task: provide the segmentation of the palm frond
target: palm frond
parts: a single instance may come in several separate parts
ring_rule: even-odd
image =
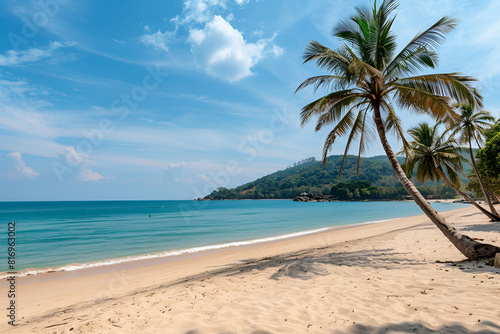
[[[322,114],[331,110],[337,113],[331,118],[334,120],[338,118],[346,108],[348,108],[356,99],[361,94],[355,93],[353,89],[349,89],[347,90],[337,91],[329,94],[314,101],[310,103],[303,107],[300,115],[301,121],[301,125],[304,126],[308,122],[312,115]]]
[[[320,88],[339,88],[344,89],[348,83],[345,81],[345,77],[334,75],[321,75],[317,76],[311,77],[302,82],[296,90],[294,94],[300,90],[310,85],[314,85],[313,90],[314,94]]]
[[[363,112],[362,129],[359,141],[358,158],[357,160],[356,175],[359,176],[359,169],[361,161],[361,155],[366,152],[366,149],[368,145],[366,143],[366,139],[369,143],[373,138],[372,134],[369,128],[369,123],[365,122],[368,114],[369,105]]]
[[[356,139],[359,134],[363,133],[364,129],[363,128],[363,122],[364,118],[363,115],[363,111],[359,111],[357,116],[354,122],[351,126],[351,131],[349,135],[346,143],[342,161],[340,166],[339,168],[339,172],[338,177],[340,178],[346,158],[352,142]]]
[[[459,173],[463,171],[462,162],[466,160],[460,153],[456,140],[445,133],[438,134],[439,123],[432,127],[425,123],[420,123],[419,125],[407,131],[413,139],[409,144],[411,149],[411,153],[410,158],[406,160],[405,172],[412,172],[416,166],[417,170],[416,176],[419,181],[425,182],[426,180],[439,181],[442,179],[441,175],[448,175],[448,179],[456,186],[459,187],[460,183]]]
[[[431,93],[434,95],[442,97],[447,97],[459,103],[469,104],[475,107],[482,107],[482,97],[472,84],[478,80],[471,77],[459,75],[458,73],[445,73],[443,74],[433,74],[409,77],[398,80],[395,84],[417,89]]]
[[[477,111],[472,105],[464,104],[454,104],[454,107],[458,115],[458,117],[451,119],[447,119],[447,131],[450,132],[451,136],[458,136],[458,142],[461,144],[467,144],[471,141],[476,141],[479,147],[484,141],[484,133],[493,126],[495,120],[487,110],[481,110]]]
[[[438,61],[436,50],[445,40],[445,35],[455,29],[457,22],[453,18],[443,17],[428,29],[416,35],[400,52],[387,67],[385,73],[391,77],[395,77],[399,75],[403,75],[408,72],[413,73],[417,70],[426,67],[434,68]]]
[[[333,123],[338,119],[342,113],[342,111],[337,109],[347,110],[347,103],[351,103],[347,101],[345,103],[346,105],[342,105],[338,104],[322,114],[318,118],[315,129],[316,132],[322,129],[325,125]],[[361,101],[360,103],[351,104],[350,108],[345,112],[349,112],[358,108],[363,105],[369,103],[365,101]],[[358,100],[360,99],[355,99]]]
[[[345,135],[349,130],[352,126],[355,121],[355,116],[353,110],[349,110],[338,122],[336,125],[328,135],[325,141],[323,149],[322,156],[323,165],[325,165],[327,156],[337,137]]]
[[[315,61],[317,66],[329,72],[338,73],[345,73],[351,62],[349,58],[349,54],[345,52],[345,50],[334,51],[318,42],[313,40],[314,41],[309,42],[303,55],[304,63]]]
[[[370,53],[372,54],[371,59],[373,59],[373,66],[381,71],[386,66],[388,61],[392,58],[393,53],[396,47],[396,36],[391,32],[391,28],[396,16],[389,18],[391,14],[399,5],[397,1],[391,0],[383,2],[377,12],[374,3],[374,12],[376,11],[376,17],[372,25],[371,34],[374,37],[370,39],[369,46]]]
[[[381,106],[386,113],[387,114],[386,118],[385,127],[388,132],[393,132],[400,141],[401,139],[403,146],[403,151],[407,157],[410,154],[409,145],[404,135],[404,131],[401,119],[397,115],[392,105],[384,100]]]
[[[420,87],[416,87],[398,83],[392,85],[391,90],[394,94],[396,103],[402,108],[412,111],[429,114],[433,116],[439,120],[449,114],[453,113],[453,109],[449,106],[449,98],[442,96],[438,96]]]

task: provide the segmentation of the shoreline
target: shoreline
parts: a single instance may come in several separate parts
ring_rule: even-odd
[[[492,292],[499,289],[500,269],[490,269],[464,262],[464,257],[453,248],[426,216],[420,215],[376,223],[339,227],[316,233],[268,242],[208,251],[196,256],[189,254],[165,261],[153,259],[118,264],[109,272],[110,266],[21,277],[17,279],[18,326],[8,328],[11,333],[67,333],[73,331],[80,333],[110,332],[115,333],[153,333],[161,327],[173,333],[255,332],[278,333],[329,332],[368,321],[369,326],[400,323],[415,320],[438,332],[444,328],[449,318],[475,330],[486,328],[498,318],[496,305],[500,302],[500,295]],[[466,233],[500,245],[499,233],[488,232],[492,226],[497,232],[498,228],[486,220],[471,206],[443,212],[443,216],[460,229],[476,228]],[[399,298],[412,307],[400,307]],[[0,294],[6,294],[8,288],[0,287]],[[408,332],[417,326],[410,322]],[[0,333],[4,327],[6,323],[0,323]],[[374,307],[383,313],[373,312]]]
[[[138,268],[156,264],[175,262],[181,260],[215,254],[221,252],[249,248],[256,246],[303,237],[303,236],[314,235],[333,231],[337,231],[366,225],[382,223],[400,219],[416,217],[419,216],[410,216],[349,224],[302,231],[262,238],[239,241],[175,250],[171,250],[144,254],[93,262],[69,264],[57,267],[34,268],[30,268],[17,272],[16,278],[32,278],[26,280],[26,283],[35,283],[52,279],[63,279],[66,277],[73,277],[86,276],[96,274],[113,272],[117,268]],[[0,275],[0,289],[8,284],[2,280],[13,275],[3,272]],[[461,209],[454,209],[448,211],[459,210]]]
[[[193,257],[202,256],[206,253],[210,254],[220,250],[228,249],[228,250],[266,243],[313,234],[352,227],[360,225],[371,224],[405,218],[406,217],[398,217],[369,221],[365,221],[340,225],[334,225],[286,233],[260,237],[253,239],[247,239],[183,248],[164,250],[153,252],[130,255],[86,262],[74,262],[61,265],[36,268],[27,268],[17,271],[16,277],[27,277],[64,272],[92,271],[93,268],[96,272],[111,272],[113,268],[130,262],[135,263],[139,261],[158,262],[170,262],[189,257]],[[5,278],[12,275],[7,272],[0,272],[0,288],[5,284],[1,281]],[[452,203],[453,200],[436,199],[431,201],[438,203]],[[460,209],[454,208],[443,212],[446,212]],[[412,201],[396,201],[399,202],[414,202]],[[108,270],[103,268],[108,266]],[[281,201],[280,198],[275,200]],[[135,267],[141,266],[137,264]]]

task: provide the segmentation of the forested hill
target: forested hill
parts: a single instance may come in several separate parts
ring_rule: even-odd
[[[339,200],[392,199],[402,199],[407,193],[397,180],[386,156],[379,156],[361,159],[359,170],[359,176],[356,175],[357,156],[348,156],[344,164],[341,178],[337,177],[342,160],[342,155],[335,155],[327,158],[326,166],[312,158],[306,159],[284,170],[279,171],[232,189],[220,188],[209,195],[214,200],[229,199],[280,199],[293,198],[303,192],[325,195],[332,195]],[[426,183],[425,185],[417,184],[424,196],[434,195],[443,198],[450,198],[455,196],[455,192],[447,186]],[[404,158],[397,158],[403,164]]]

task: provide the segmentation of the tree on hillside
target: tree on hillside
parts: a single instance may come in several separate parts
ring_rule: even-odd
[[[409,153],[406,157],[405,164],[402,166],[406,173],[407,177],[411,178],[416,167],[416,179],[422,182],[429,181],[438,181],[443,180],[455,190],[460,195],[466,199],[492,220],[499,221],[500,217],[488,211],[482,207],[460,189],[460,178],[459,173],[463,172],[462,162],[467,160],[460,154],[460,150],[455,139],[451,137],[446,137],[446,133],[439,135],[438,132],[439,123],[432,127],[427,123],[421,123],[408,131],[414,141],[409,142]]]
[[[341,22],[334,28],[333,35],[341,40],[342,45],[338,49],[332,50],[316,41],[311,41],[307,46],[304,57],[305,63],[313,61],[322,69],[329,73],[306,79],[297,89],[297,91],[313,84],[314,91],[320,88],[332,89],[330,93],[304,106],[301,113],[302,125],[306,124],[313,116],[318,116],[316,127],[317,131],[328,125],[333,124],[333,128],[327,136],[323,150],[323,160],[337,137],[348,135],[345,154],[354,140],[359,140],[359,153],[364,153],[366,142],[372,135],[371,130],[374,124],[385,152],[397,177],[414,201],[451,242],[468,258],[473,259],[493,256],[500,251],[499,247],[480,243],[462,234],[448,224],[443,217],[436,212],[407,177],[400,165],[386,137],[388,131],[394,132],[403,142],[404,150],[408,151],[408,144],[404,139],[401,121],[394,107],[394,103],[401,108],[432,116],[438,120],[449,114],[456,115],[450,104],[451,100],[481,108],[482,98],[473,86],[473,78],[454,73],[416,75],[426,68],[435,68],[438,59],[437,48],[445,39],[445,35],[456,27],[455,19],[444,17],[426,30],[416,35],[400,52],[396,54],[396,36],[391,29],[396,15],[392,15],[399,5],[396,0],[386,0],[377,8],[376,3],[373,8],[362,7],[356,8],[357,13],[347,20]]]
[[[477,166],[485,187],[491,191],[493,196],[492,195],[494,201],[498,202],[498,195],[500,192],[500,120],[498,120],[493,127],[485,131],[486,145],[478,151],[476,156],[478,159]],[[472,190],[476,192],[481,192],[481,189],[475,173],[471,173],[469,176],[468,189]]]
[[[484,143],[484,132],[493,126],[494,120],[490,113],[484,110],[475,111],[475,105],[467,104],[458,104],[454,106],[458,109],[459,118],[447,117],[448,125],[452,136],[458,136],[458,143],[468,145],[470,156],[470,161],[482,192],[489,207],[491,212],[496,216],[498,215],[492,203],[477,166],[472,147],[472,142],[475,142],[480,149],[482,143]],[[496,219],[498,222],[500,219]]]

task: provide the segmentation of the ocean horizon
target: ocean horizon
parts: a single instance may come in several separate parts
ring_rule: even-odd
[[[69,271],[142,259],[170,256],[289,238],[322,231],[332,227],[364,223],[371,223],[422,214],[415,202],[395,201],[302,203],[289,200],[251,200],[207,201],[175,200],[121,200],[117,201],[70,201],[0,202],[0,214],[5,222],[16,222],[16,270],[20,276],[51,271]],[[464,207],[460,204],[438,202],[431,205],[439,212]],[[0,263],[0,277],[7,276],[7,260]],[[1,237],[7,242],[7,226]]]

